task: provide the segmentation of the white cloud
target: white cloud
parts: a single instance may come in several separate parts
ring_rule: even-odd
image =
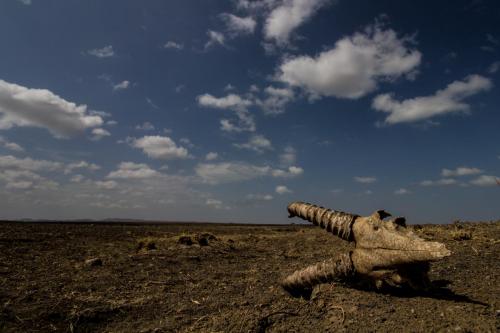
[[[113,90],[115,91],[124,90],[130,87],[130,82],[126,80],[123,81],[117,84],[113,85]]]
[[[232,14],[226,13],[222,13],[221,17],[224,21],[230,34],[237,35],[252,34],[254,31],[257,23],[251,16],[245,17],[239,17]]]
[[[52,172],[60,170],[63,166],[61,163],[43,160],[36,160],[29,158],[19,158],[9,155],[0,156],[0,181],[5,182],[5,189],[19,190],[36,189],[53,189],[57,187],[58,183],[40,176],[37,172]]]
[[[0,156],[0,169],[16,169],[34,171],[52,171],[57,170],[62,168],[62,164],[58,162],[54,162],[45,160],[36,160],[29,158],[17,158],[13,156],[9,155]]]
[[[290,178],[295,177],[300,175],[304,172],[303,168],[294,166],[289,166],[288,170],[276,169],[272,170],[271,175],[274,177]]]
[[[321,7],[332,1],[326,0],[283,0],[281,4],[272,10],[266,19],[264,29],[265,38],[275,40],[280,45],[288,44],[290,33],[312,17]]]
[[[65,100],[45,89],[31,89],[15,84],[0,80],[0,129],[9,129],[16,126],[25,127],[34,127],[45,128],[53,135],[58,138],[67,138],[83,132],[86,128],[90,128],[100,126],[103,122],[102,116],[96,115],[91,115],[88,111],[86,105],[77,105],[71,102]]]
[[[76,183],[80,183],[84,181],[85,179],[85,177],[84,176],[80,174],[77,174],[75,175],[70,178],[70,182]]]
[[[462,166],[464,167],[459,167],[454,170],[446,169],[442,169],[441,175],[444,177],[454,177],[463,176],[474,175],[482,173],[483,171],[477,168],[473,168]]]
[[[288,193],[292,193],[292,191],[286,186],[282,185],[278,185],[277,187],[276,185],[275,192],[281,195]]]
[[[101,168],[99,165],[85,161],[81,161],[77,162],[69,163],[66,167],[64,173],[68,174],[72,172],[76,169],[85,169],[91,171],[95,171],[100,169]]]
[[[30,5],[32,4],[32,0],[19,0],[17,1],[25,5]]]
[[[216,31],[210,30],[206,32],[209,38],[205,45],[205,49],[207,49],[215,45],[225,46],[225,38],[224,34]]]
[[[179,147],[171,138],[164,136],[145,136],[138,139],[133,139],[131,143],[131,147],[142,149],[145,154],[151,158],[158,159],[181,159],[190,158],[189,153],[187,149],[183,147]]]
[[[296,151],[293,147],[289,146],[287,146],[286,148],[285,146],[284,152],[279,156],[280,162],[282,165],[287,166],[293,165],[296,161],[297,157],[296,155]]]
[[[167,41],[164,45],[163,47],[166,49],[171,49],[182,50],[184,47],[185,46],[181,43],[179,43],[172,41]]]
[[[266,150],[271,150],[273,149],[271,141],[264,136],[262,135],[253,135],[249,140],[248,142],[241,144],[233,144],[233,147],[234,146],[241,149],[246,149],[254,151],[258,153],[262,153]]]
[[[489,66],[488,71],[490,74],[493,74],[499,71],[500,69],[500,61],[495,61],[497,62],[494,62]]]
[[[477,178],[469,182],[471,183],[471,184],[479,186],[485,186],[483,187],[490,186],[500,185],[500,178],[496,177],[497,176],[486,175],[482,175]]]
[[[349,37],[345,37],[337,41],[334,48],[322,52],[315,57],[303,56],[288,58],[281,65],[277,75],[278,79],[293,86],[301,87],[313,97],[331,96],[354,99],[359,98],[377,89],[379,81],[395,80],[403,75],[412,73],[420,63],[421,55],[420,51],[409,49],[406,45],[410,38],[398,38],[396,32],[390,29],[382,30],[378,25],[367,27],[364,32],[359,32]]]
[[[218,209],[222,209],[224,208],[223,204],[224,203],[220,200],[215,199],[210,198],[206,199],[205,204],[206,205],[213,208]]]
[[[233,85],[229,84],[228,84],[224,87],[224,91],[228,91],[235,90],[235,87]]]
[[[29,189],[33,187],[34,183],[30,181],[14,181],[6,184],[5,188],[7,189],[11,189],[24,190]]]
[[[18,144],[13,142],[11,142],[4,138],[5,137],[0,136],[0,146],[1,146],[9,150],[19,152],[23,152],[24,150],[25,149]]]
[[[149,122],[145,122],[142,124],[140,124],[135,127],[136,130],[149,131],[151,131],[155,129],[154,125]]]
[[[110,136],[111,134],[110,132],[102,128],[94,128],[91,132],[92,136],[90,139],[94,141],[98,141],[105,137]]]
[[[112,45],[109,45],[99,49],[93,49],[88,51],[88,54],[95,56],[99,58],[104,58],[113,57],[115,54]]]
[[[441,186],[452,185],[457,184],[457,181],[455,179],[449,178],[441,178],[443,179],[435,180],[436,181],[430,180],[425,180],[421,182],[420,183],[421,186]]]
[[[373,183],[377,181],[377,178],[373,177],[363,177],[357,176],[353,178],[356,182],[360,183],[367,184]]]
[[[270,86],[263,91],[267,94],[264,100],[256,99],[256,104],[267,114],[279,114],[285,112],[285,106],[290,102],[294,100],[295,96],[293,90],[289,88],[277,88]]]
[[[106,125],[110,126],[114,126],[118,124],[118,122],[114,120],[110,120],[106,122]]]
[[[210,152],[206,154],[205,158],[207,161],[211,161],[217,159],[218,157],[218,153],[214,152]]]
[[[247,200],[252,201],[270,201],[274,199],[272,195],[268,194],[248,194],[246,197]]]
[[[156,177],[162,174],[152,169],[147,165],[142,163],[126,162],[122,162],[118,165],[118,169],[109,173],[106,178],[115,179],[142,179]]]
[[[96,181],[94,182],[95,186],[99,189],[104,189],[108,190],[116,188],[118,184],[116,181],[110,180],[108,181]]]
[[[410,191],[404,188],[401,188],[399,189],[395,191],[394,190],[394,194],[399,195],[403,195],[412,193]]]
[[[450,84],[443,90],[438,90],[435,94],[430,96],[418,97],[400,101],[395,100],[391,94],[385,94],[379,95],[373,100],[372,107],[379,111],[389,113],[389,116],[385,119],[385,123],[392,124],[407,122],[413,122],[422,120],[445,114],[459,112],[466,112],[470,110],[470,105],[463,102],[463,100],[480,92],[490,90],[493,85],[490,79],[477,75],[471,75],[460,81],[455,81]]]
[[[209,94],[205,94],[197,96],[197,101],[199,105],[212,108],[223,109],[228,109],[242,111],[247,110],[247,108],[253,104],[251,100],[241,98],[241,97],[235,94],[230,94],[224,97],[217,98]]]
[[[196,174],[200,177],[202,181],[210,184],[214,184],[236,182],[249,180],[262,177],[268,175],[272,169],[268,166],[258,166],[241,162],[224,162],[222,163],[202,163],[197,165],[195,169]]]
[[[209,94],[205,94],[197,96],[197,103],[201,106],[219,109],[234,110],[238,119],[236,124],[228,119],[222,119],[220,122],[221,126],[221,130],[229,132],[242,132],[246,131],[253,132],[256,128],[255,122],[253,116],[249,114],[247,108],[253,104],[252,100],[245,99],[235,94],[230,94],[224,97],[217,98]]]

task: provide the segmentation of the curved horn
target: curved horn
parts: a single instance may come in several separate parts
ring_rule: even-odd
[[[353,236],[351,232],[353,222],[360,216],[333,210],[302,202],[294,202],[288,205],[289,218],[296,216],[311,222],[347,241],[353,241]]]
[[[328,283],[336,280],[347,279],[355,274],[355,270],[349,253],[338,256],[337,260],[333,259],[327,260],[322,262],[308,267],[300,271],[296,271],[284,279],[281,284],[284,289],[290,292],[312,288],[314,285],[322,283]]]

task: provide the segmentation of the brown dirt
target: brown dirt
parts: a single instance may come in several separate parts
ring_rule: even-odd
[[[448,279],[450,286],[422,294],[377,292],[352,288],[339,283],[316,286],[310,299],[293,298],[279,287],[280,280],[293,271],[349,250],[349,245],[317,228],[302,225],[278,226],[187,224],[114,224],[0,223],[0,332],[340,332],[404,331],[413,332],[497,332],[500,328],[500,221],[492,223],[464,223],[442,226],[412,226],[423,237],[444,242],[452,252],[452,256],[432,265],[430,278],[443,286]],[[101,265],[93,263],[88,259],[101,259]]]

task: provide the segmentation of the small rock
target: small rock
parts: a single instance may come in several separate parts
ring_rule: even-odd
[[[92,258],[85,260],[85,266],[90,267],[102,266],[103,262],[102,259],[98,258]]]
[[[180,238],[179,236],[178,243],[185,245],[192,245],[193,243],[193,241],[191,237],[189,236],[181,236]]]

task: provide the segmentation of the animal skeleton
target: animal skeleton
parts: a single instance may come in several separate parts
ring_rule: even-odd
[[[374,282],[376,287],[380,288],[386,285],[395,287],[408,286],[414,289],[427,289],[430,285],[428,274],[431,261],[439,260],[452,254],[442,243],[423,240],[406,227],[405,218],[400,217],[390,220],[383,220],[391,215],[381,209],[366,217],[332,210],[302,202],[293,202],[288,207],[289,217],[300,217],[349,242],[355,242],[355,249],[349,253],[340,255],[337,259],[330,259],[295,272],[282,281],[282,285],[287,291],[307,290],[319,283],[327,283],[337,279],[343,280],[364,279]]]

